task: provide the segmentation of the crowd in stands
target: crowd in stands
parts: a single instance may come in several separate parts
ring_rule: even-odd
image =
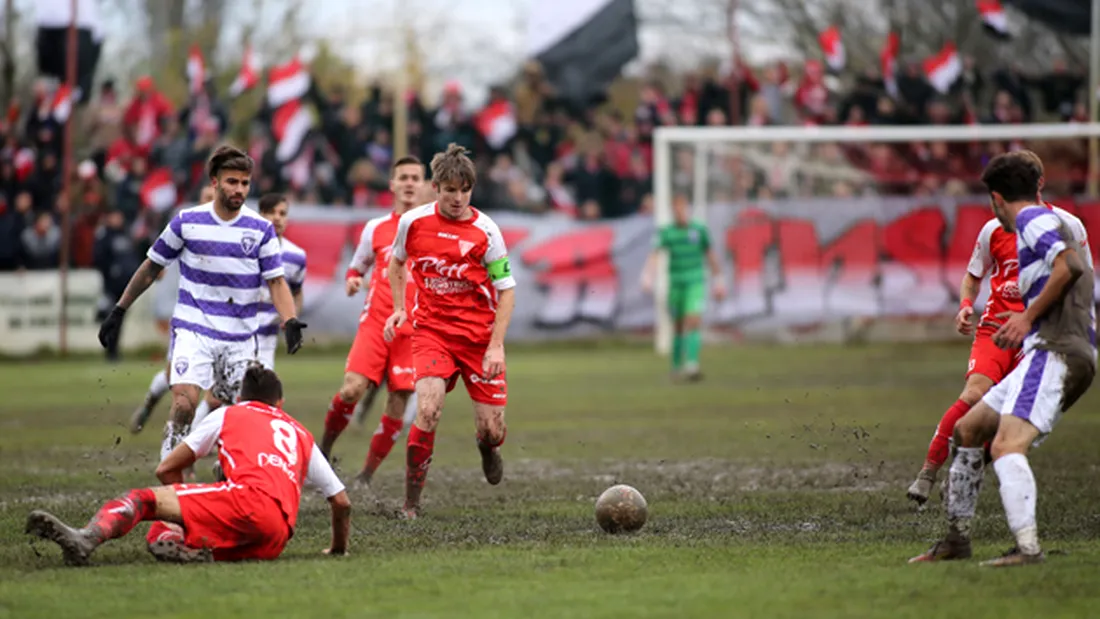
[[[595,104],[582,107],[558,99],[536,63],[527,63],[511,86],[493,89],[488,106],[506,101],[516,121],[515,134],[505,141],[487,138],[482,112],[467,105],[461,85],[448,83],[435,107],[416,95],[408,96],[408,151],[426,160],[453,141],[474,152],[482,173],[473,200],[479,208],[556,214],[586,220],[615,218],[652,210],[653,130],[661,125],[886,125],[1086,121],[1083,78],[1058,61],[1046,75],[1030,76],[1008,67],[982,71],[969,58],[959,79],[947,94],[934,90],[916,63],[901,68],[894,97],[877,74],[829,76],[817,60],[796,67],[778,63],[721,76],[714,66],[673,80],[655,77],[641,81],[633,115]],[[61,194],[63,124],[57,120],[49,85],[41,82],[26,100],[13,101],[0,124],[0,270],[56,268],[62,253],[61,213],[70,212],[69,259],[73,266],[110,269],[127,251],[138,257],[176,206],[196,201],[206,158],[235,122],[249,123],[247,149],[258,163],[254,192],[287,192],[295,203],[347,208],[389,205],[388,170],[394,156],[393,102],[378,86],[371,86],[365,104],[350,104],[350,94],[336,88],[314,96],[319,121],[309,142],[314,159],[295,171],[278,163],[268,125],[261,119],[231,119],[226,100],[211,87],[187,101],[169,101],[148,76],[122,91],[108,79],[73,114],[76,155],[68,194]],[[966,193],[985,159],[1017,143],[976,144],[935,141],[917,144],[772,144],[765,147],[718,149],[707,162],[712,198],[736,200],[791,196],[842,196],[901,193]],[[1058,169],[1073,190],[1080,184],[1086,157],[1076,144],[1065,144]],[[673,153],[673,187],[690,193],[695,168],[691,149]]]

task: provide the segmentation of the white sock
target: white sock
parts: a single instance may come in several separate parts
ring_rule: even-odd
[[[1036,517],[1037,485],[1026,455],[1014,453],[1001,457],[993,463],[1000,482],[1000,492],[1009,527],[1016,537],[1019,550],[1026,554],[1036,554],[1040,552],[1037,534]]]
[[[159,399],[161,397],[170,389],[170,387],[166,370],[162,369],[154,375],[149,388],[149,396]]]
[[[408,429],[415,420],[417,415],[418,397],[415,391],[410,395],[404,414],[404,426]]]
[[[186,425],[179,427],[170,419],[166,424],[160,452],[160,458],[162,462],[167,456],[182,440],[188,433],[190,426]]]
[[[964,536],[969,536],[970,521],[974,515],[984,471],[984,449],[980,447],[959,447],[949,473],[950,479],[947,506],[949,524]]]
[[[195,427],[211,412],[211,408],[206,399],[203,398],[196,407],[191,426]]]

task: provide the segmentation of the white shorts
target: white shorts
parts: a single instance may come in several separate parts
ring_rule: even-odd
[[[258,358],[265,368],[273,371],[275,367],[275,360],[279,339],[278,335],[257,335]]]
[[[1067,384],[1068,368],[1064,355],[1040,349],[1034,349],[1025,354],[1014,370],[984,396],[983,402],[1002,415],[1011,415],[1029,422],[1038,429],[1040,436],[1035,442],[1036,447],[1049,434],[1062,416],[1067,392],[1078,387]]]
[[[255,337],[239,342],[225,342],[182,329],[173,329],[170,363],[169,385],[190,384],[209,391],[222,402],[233,402],[239,389],[241,380],[249,362],[257,359],[257,345]]]

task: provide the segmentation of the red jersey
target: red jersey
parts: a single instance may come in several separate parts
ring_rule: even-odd
[[[289,527],[295,527],[303,484],[308,481],[330,497],[343,490],[343,486],[314,443],[312,435],[293,418],[278,408],[254,401],[249,401],[218,409],[207,416],[184,440],[199,459],[218,448],[218,457],[227,480],[232,484],[257,490],[269,496],[279,505]]]
[[[366,274],[368,268],[373,264],[373,270],[369,281],[364,311],[368,318],[384,323],[392,315],[394,308],[391,286],[387,274],[389,262],[400,216],[395,213],[369,220],[362,232],[359,242],[348,269],[347,276],[357,275],[362,276]],[[407,286],[406,308],[411,308],[414,300],[414,286]]]
[[[993,334],[1004,320],[996,317],[1003,312],[1023,312],[1024,306],[1017,282],[1018,273],[1017,244],[1016,234],[1005,231],[999,221],[995,218],[987,222],[979,234],[967,271],[971,275],[979,280],[990,274],[990,294],[979,322],[978,333],[983,334]]]
[[[424,328],[479,344],[488,343],[495,318],[499,291],[514,288],[516,284],[509,266],[507,251],[499,228],[487,215],[475,209],[471,218],[464,221],[451,220],[439,214],[435,202],[412,210],[401,217],[393,247],[393,256],[406,261],[415,286],[414,303],[407,308],[414,328]]]

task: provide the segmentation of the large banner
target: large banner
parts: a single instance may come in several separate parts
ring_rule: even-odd
[[[801,199],[749,205],[715,204],[708,207],[706,218],[730,294],[723,303],[712,303],[705,318],[712,331],[767,338],[778,333],[806,335],[831,325],[874,322],[913,325],[955,314],[958,287],[980,230],[992,215],[984,199],[868,198],[864,199]],[[638,285],[654,231],[652,217],[642,216],[607,222],[583,223],[566,218],[509,213],[494,213],[510,251],[517,286],[517,305],[510,334],[513,341],[587,337],[616,332],[648,331],[655,323],[655,303]],[[364,295],[347,298],[343,291],[343,273],[365,221],[378,212],[295,207],[287,236],[305,248],[309,257],[305,314],[312,333],[348,337],[353,336]],[[1100,235],[1100,203],[1078,204],[1063,201],[1058,204],[1082,218],[1091,235]],[[923,332],[898,335],[903,339],[929,337]]]
[[[924,340],[951,334],[944,320],[955,314],[957,291],[978,234],[991,215],[983,199],[868,198],[851,200],[803,199],[757,204],[713,204],[707,210],[706,218],[730,295],[723,303],[711,302],[704,319],[711,335],[783,340],[845,340],[868,333],[888,340]],[[653,217],[641,216],[606,222],[582,223],[563,217],[493,212],[511,253],[513,271],[518,283],[516,308],[509,336],[512,341],[599,337],[615,333],[649,333],[656,321],[655,300],[642,292],[639,282],[654,233]],[[346,340],[354,335],[365,295],[345,296],[343,275],[365,222],[383,211],[294,206],[287,235],[308,252],[308,269],[304,317],[311,339]],[[57,272],[0,273],[0,353],[18,355],[57,346],[60,294]],[[69,349],[98,351],[94,315],[101,288],[98,273],[78,270],[69,275]],[[154,325],[154,317],[168,318],[174,305],[176,278],[167,275],[128,312],[123,334],[124,348],[166,342]],[[1100,239],[1100,203],[1058,203],[1081,218],[1094,239]],[[1100,264],[1099,241],[1091,243],[1094,261]]]

